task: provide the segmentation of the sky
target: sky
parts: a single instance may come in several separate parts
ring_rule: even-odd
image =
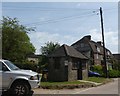
[[[102,7],[103,13],[104,26],[105,40],[105,45],[113,54],[118,53],[118,2],[3,2],[2,5],[2,16],[8,16],[12,18],[18,18],[18,19],[22,25],[29,27],[35,28],[35,32],[28,33],[28,35],[30,39],[32,44],[35,46],[36,50],[36,54],[40,54],[41,52],[40,48],[45,45],[48,41],[57,42],[61,45],[64,44],[70,45],[74,43],[82,38],[87,35],[91,35],[92,40],[97,42],[102,40],[100,17],[99,11],[100,7]]]

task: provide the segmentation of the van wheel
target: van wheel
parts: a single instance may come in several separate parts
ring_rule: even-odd
[[[12,85],[11,90],[12,95],[17,96],[28,96],[29,92],[30,94],[30,89],[28,84],[24,82],[16,82]]]

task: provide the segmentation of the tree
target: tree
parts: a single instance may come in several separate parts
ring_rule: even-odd
[[[44,44],[46,45],[41,47],[41,51],[42,55],[39,59],[40,62],[39,63],[40,70],[48,69],[48,60],[47,56],[52,53],[55,49],[59,48],[60,46],[58,43],[48,42]]]
[[[44,44],[47,44],[45,46],[41,46],[41,49],[42,55],[46,55],[46,56],[50,54],[56,49],[60,47],[60,45],[58,43],[48,42]]]
[[[2,56],[4,59],[8,59],[14,62],[16,61],[21,62],[25,60],[27,55],[28,54],[33,53],[35,52],[35,48],[34,47],[30,41],[30,40],[27,34],[29,32],[34,30],[30,28],[26,28],[25,26],[19,24],[19,20],[18,22],[17,18],[12,18],[14,19],[7,17],[3,17],[2,24]]]

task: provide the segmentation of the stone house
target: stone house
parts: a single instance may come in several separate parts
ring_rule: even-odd
[[[88,57],[86,57],[76,50],[74,47],[70,46],[63,44],[65,45],[63,45],[57,49],[51,54],[48,56],[49,58],[48,76],[48,80],[51,81],[75,81],[73,80],[83,79],[88,77],[87,58]]]
[[[39,59],[41,55],[38,55],[32,54],[27,56],[27,60],[31,62],[31,63],[38,64],[39,63]]]
[[[119,64],[120,62],[120,54],[113,54],[114,57]]]
[[[91,37],[89,34],[88,36],[84,36],[84,37],[73,44],[70,46],[73,46],[76,50],[80,52],[84,55],[89,58],[89,67],[91,67],[91,66],[96,64],[97,65],[101,64],[102,66],[103,62],[103,49],[102,42],[98,41],[100,42],[96,42],[92,40],[91,41]],[[111,52],[107,48],[105,49],[106,51],[105,50],[106,56],[107,64],[110,64],[110,62],[109,62],[113,56]]]

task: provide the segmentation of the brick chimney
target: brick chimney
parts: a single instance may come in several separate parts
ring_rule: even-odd
[[[98,44],[102,46],[102,42],[101,41],[97,41]]]
[[[89,40],[91,40],[91,35],[88,35],[84,37],[87,38]]]

